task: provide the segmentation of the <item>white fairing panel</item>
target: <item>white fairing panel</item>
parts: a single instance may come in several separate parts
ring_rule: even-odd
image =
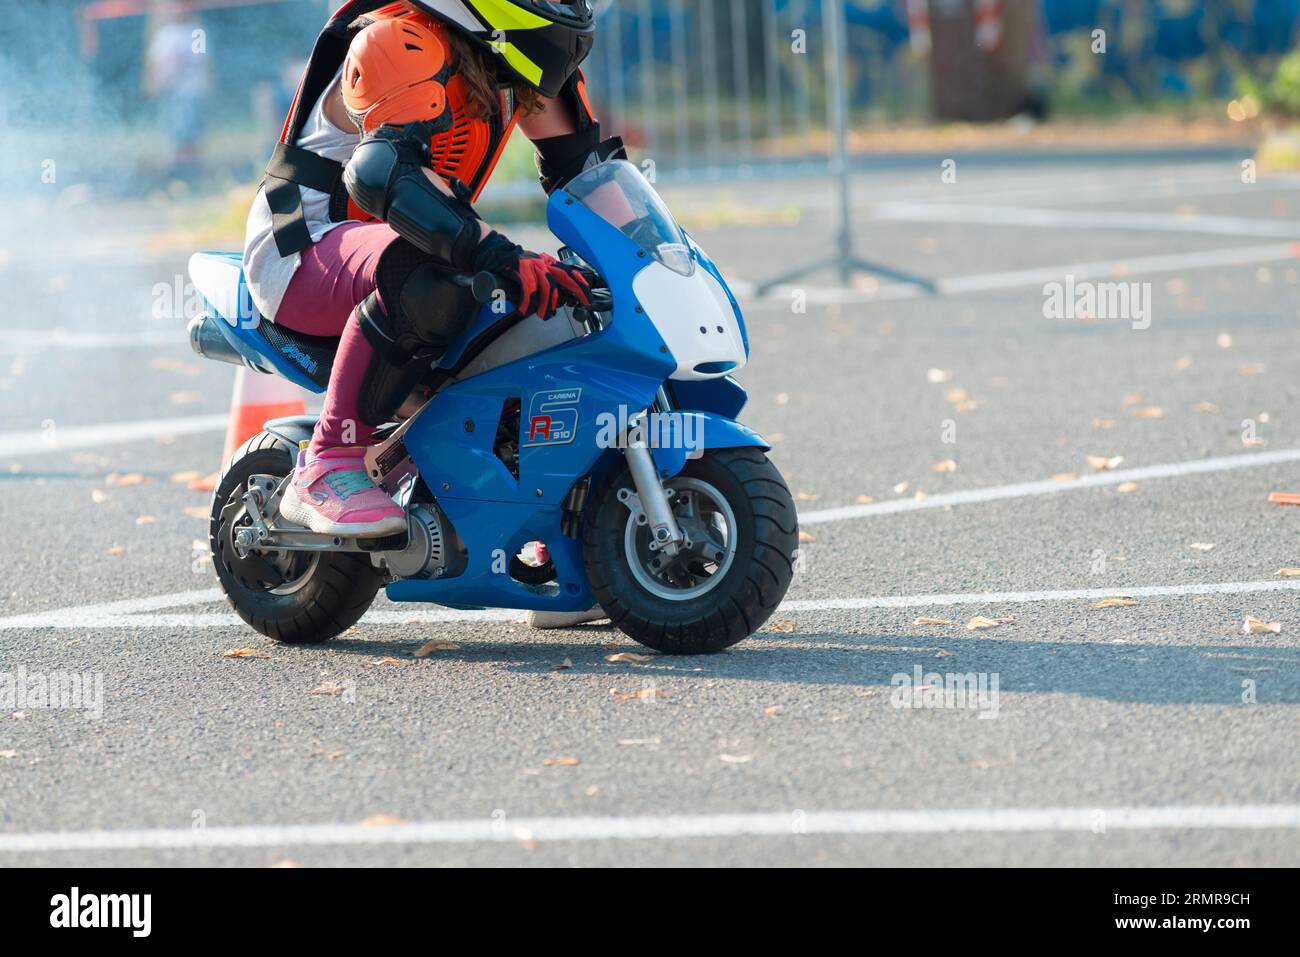
[[[243,271],[240,257],[231,255],[199,253],[192,256],[189,263],[189,274],[196,290],[205,298],[217,315],[233,328],[256,328],[261,318],[251,300],[243,281]]]
[[[684,276],[657,262],[653,262],[638,274],[633,283],[634,294],[677,361],[677,369],[670,378],[686,380],[703,380],[719,378],[738,370],[746,364],[745,347],[735,313],[723,287],[707,270],[696,268],[690,277]]]

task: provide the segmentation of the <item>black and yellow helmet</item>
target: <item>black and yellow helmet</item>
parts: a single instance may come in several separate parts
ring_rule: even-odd
[[[494,53],[510,71],[548,97],[556,97],[590,52],[594,38],[594,14],[590,0],[407,0],[453,27],[458,28]]]

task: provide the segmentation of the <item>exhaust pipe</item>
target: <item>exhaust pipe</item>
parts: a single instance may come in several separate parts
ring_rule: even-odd
[[[265,371],[250,361],[230,343],[217,324],[217,320],[211,314],[204,313],[191,320],[188,326],[189,339],[192,350],[202,358],[246,367],[259,372]]]

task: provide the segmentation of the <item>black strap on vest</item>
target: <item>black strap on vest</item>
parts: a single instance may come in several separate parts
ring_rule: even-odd
[[[387,0],[352,0],[326,25],[316,42],[299,90],[282,142],[278,143],[265,172],[266,197],[272,214],[273,235],[280,255],[287,258],[309,247],[313,243],[306,223],[299,186],[314,189],[331,196],[331,220],[346,218],[346,193],[342,187],[342,165],[294,145],[312,111],[343,63],[353,34],[351,26],[356,19],[382,6]]]
[[[267,199],[272,215],[273,235],[281,257],[289,257],[309,247],[313,242],[306,223],[299,187],[306,187],[331,196],[331,213],[335,212],[334,198],[342,188],[343,165],[297,146],[278,142],[266,170],[265,186]]]

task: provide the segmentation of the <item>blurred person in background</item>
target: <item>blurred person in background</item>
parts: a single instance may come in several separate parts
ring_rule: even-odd
[[[143,76],[144,93],[158,103],[160,124],[169,144],[169,154],[162,172],[168,179],[197,180],[201,157],[201,145],[205,127],[204,116],[211,80],[205,33],[195,15],[193,0],[161,0],[155,8],[156,25],[151,32],[146,49]]]

